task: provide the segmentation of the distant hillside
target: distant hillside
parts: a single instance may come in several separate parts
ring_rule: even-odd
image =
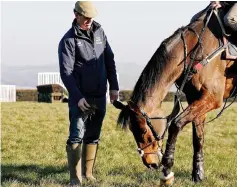
[[[58,72],[59,68],[57,64],[52,65],[32,66],[34,65],[26,66],[9,66],[5,64],[2,64],[1,68],[2,72],[1,80],[1,84],[11,84],[15,85],[19,88],[35,88],[37,84],[37,76],[38,72]],[[123,90],[125,89],[130,90],[134,87],[141,73],[145,66],[146,65],[140,65],[133,63],[117,63],[117,71],[119,74],[119,81],[120,89]]]
[[[15,85],[20,88],[35,88],[37,84],[38,78],[38,72],[59,72],[58,67],[52,65],[42,66],[9,66],[2,64],[1,71],[2,69],[2,74],[1,79],[2,77],[1,84],[11,84]]]

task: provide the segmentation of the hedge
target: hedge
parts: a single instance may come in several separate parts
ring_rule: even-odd
[[[38,101],[38,96],[37,89],[17,89],[16,92],[16,101]]]
[[[129,100],[132,93],[132,90],[121,90],[119,94],[120,101],[127,101]],[[165,98],[164,101],[173,101],[174,99],[175,92],[169,92]],[[181,98],[182,101],[186,101],[185,95],[183,94]]]
[[[38,101],[38,98],[37,89],[17,89],[16,92],[16,101]],[[119,94],[120,101],[128,101],[132,92],[132,90],[121,90]],[[173,101],[175,92],[169,92],[165,98],[164,101]],[[181,99],[182,101],[186,101],[186,99],[184,95],[183,95]],[[227,101],[231,101],[235,98],[232,98]]]

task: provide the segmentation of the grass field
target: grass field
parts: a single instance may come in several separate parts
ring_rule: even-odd
[[[1,167],[1,180],[2,186],[9,186],[13,187],[24,186],[67,186],[69,179],[69,175],[67,171],[65,144],[68,133],[68,109],[67,104],[48,104],[24,102],[19,102],[15,103],[2,103],[1,109],[2,131],[1,140],[2,144],[1,149],[2,156]],[[209,187],[237,187],[237,102],[228,108],[220,118],[205,126],[205,143],[204,147],[205,161],[205,171],[206,177],[205,181],[200,184],[195,184],[191,181],[192,161],[192,137],[191,124],[188,124],[181,133],[178,139],[175,157],[175,164],[173,170],[175,173],[175,180],[174,187],[198,187],[202,186]],[[159,182],[159,171],[149,170],[144,167],[136,151],[136,143],[130,131],[126,133],[116,127],[116,122],[118,111],[109,105],[103,127],[95,169],[95,175],[98,180],[96,183],[87,183],[83,186],[108,187],[136,187],[140,186],[145,187],[158,186]],[[167,111],[171,111],[172,103],[164,103],[163,107]],[[213,118],[218,111],[214,111],[208,115],[208,119]]]

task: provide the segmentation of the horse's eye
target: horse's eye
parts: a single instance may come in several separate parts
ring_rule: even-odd
[[[153,141],[152,136],[149,136],[148,139],[148,143],[152,142]]]
[[[145,134],[146,136],[147,130],[148,129],[145,129],[142,133],[142,138],[144,139]]]

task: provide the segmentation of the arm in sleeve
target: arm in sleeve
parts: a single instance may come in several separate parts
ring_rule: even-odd
[[[59,62],[60,72],[61,78],[64,84],[73,100],[78,102],[83,96],[80,91],[76,84],[75,77],[74,79],[73,72],[75,60],[75,44],[73,44],[68,40],[61,40],[59,44],[58,53],[59,58]]]
[[[106,35],[105,38],[106,41],[104,53],[105,55],[105,61],[107,73],[107,75],[110,87],[109,89],[112,90],[119,90],[119,88],[117,76],[116,71],[116,67],[114,59],[114,55],[110,46],[107,40]]]

